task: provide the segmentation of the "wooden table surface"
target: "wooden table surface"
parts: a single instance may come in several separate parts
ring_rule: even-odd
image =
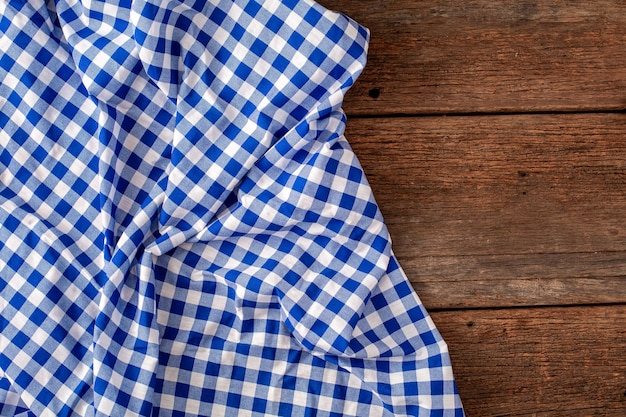
[[[349,117],[346,135],[360,158],[390,230],[396,254],[450,348],[459,391],[469,417],[494,416],[626,416],[626,113],[626,1],[472,0],[385,1],[381,0],[320,0],[325,6],[345,13],[372,30],[368,67],[346,98],[345,109]]]

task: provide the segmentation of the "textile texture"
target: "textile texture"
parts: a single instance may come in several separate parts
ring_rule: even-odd
[[[0,416],[463,416],[445,344],[393,256],[388,232],[359,163],[343,134],[346,118],[341,109],[343,97],[364,67],[369,32],[350,19],[307,0],[48,0],[0,0]]]

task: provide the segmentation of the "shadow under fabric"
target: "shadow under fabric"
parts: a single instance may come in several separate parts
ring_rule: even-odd
[[[463,416],[445,344],[396,261],[386,227],[358,161],[343,134],[346,120],[340,104],[365,64],[369,31],[346,17],[305,0],[229,1],[188,0],[76,1],[10,0],[0,3],[0,416]]]

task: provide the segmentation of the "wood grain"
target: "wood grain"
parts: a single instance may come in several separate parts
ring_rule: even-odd
[[[389,228],[398,258],[427,306],[431,308],[578,304],[626,302],[626,132],[626,114],[572,114],[568,115],[531,115],[349,119],[347,136],[364,167]]]
[[[458,386],[468,417],[513,416],[626,416],[626,310],[626,306],[612,306],[458,311],[436,312],[431,315],[449,346]]]
[[[325,6],[344,12],[371,30],[371,41],[368,64],[361,78],[348,95],[346,105],[348,114],[361,115],[438,113],[613,110],[626,108],[626,2],[606,0],[555,1],[545,0],[479,0],[457,1],[443,0],[403,1],[363,0],[321,0]]]

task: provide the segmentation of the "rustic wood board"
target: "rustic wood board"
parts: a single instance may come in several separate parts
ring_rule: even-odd
[[[349,117],[347,135],[364,167],[389,228],[397,257],[449,345],[460,392],[469,417],[512,416],[626,416],[626,114],[618,113],[626,108],[626,1],[470,0],[380,1],[322,0],[323,5],[342,11],[369,28],[372,34],[368,66],[346,98],[345,108]]]
[[[622,302],[626,301],[626,252],[600,252],[598,253],[564,254],[509,255],[442,257],[417,258],[405,257],[399,259],[424,304],[430,309],[442,309],[472,307],[496,307],[552,305],[598,304]]]
[[[608,110],[625,109],[626,102],[626,2],[605,0],[556,1],[544,0],[478,0],[456,1],[445,0],[403,1],[363,0],[321,0],[324,5],[347,14],[371,30],[371,41],[368,64],[361,78],[347,97],[346,107],[348,114],[392,114],[494,112]]]
[[[626,114],[539,114],[531,115],[349,119],[346,134],[363,166],[390,230],[396,254],[428,308],[579,304],[626,302]]]
[[[626,416],[626,305],[585,307],[447,311],[432,313],[434,320],[449,346],[458,386],[468,417],[513,416],[565,416],[569,417],[588,416]]]

